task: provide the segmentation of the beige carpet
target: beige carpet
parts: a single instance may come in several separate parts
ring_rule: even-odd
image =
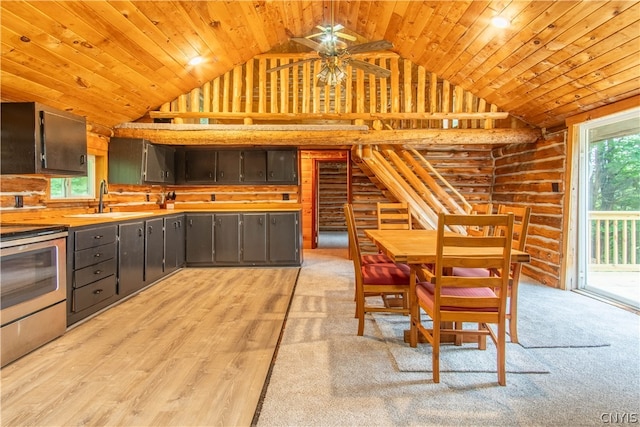
[[[521,349],[535,366],[549,373],[507,373],[507,387],[498,386],[496,372],[442,372],[440,384],[433,383],[431,372],[404,372],[399,369],[385,337],[371,316],[367,316],[364,337],[358,337],[353,298],[354,286],[352,264],[346,257],[346,250],[307,250],[264,401],[259,409],[258,426],[446,426],[450,425],[521,426],[601,426],[606,413],[640,414],[640,364],[640,323],[636,315],[572,292],[561,291],[530,283],[520,287],[524,294],[535,294],[534,305],[523,311],[561,310],[565,307],[575,307],[570,313],[598,311],[598,317],[565,317],[562,321],[600,332],[600,340],[611,344],[606,347]],[[430,365],[429,349],[422,349],[411,363]]]

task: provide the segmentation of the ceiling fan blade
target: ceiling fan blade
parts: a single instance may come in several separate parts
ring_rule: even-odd
[[[380,40],[378,41],[369,42],[349,47],[347,51],[351,54],[365,52],[390,49],[393,48],[393,44],[391,42],[384,40]]]
[[[306,36],[305,37],[305,38],[310,39],[316,37],[323,36],[327,33],[324,32],[320,32],[322,33],[317,33]]]
[[[344,61],[353,67],[360,69],[368,73],[380,78],[387,78],[391,76],[391,71],[384,68],[368,62],[362,61],[357,59],[349,59]]]
[[[333,26],[332,31],[335,32],[336,32],[344,28],[345,27],[341,24],[337,24]]]
[[[316,51],[320,51],[324,48],[319,44],[312,40],[302,37],[293,37],[295,38],[291,38],[291,40],[310,48],[311,49]]]
[[[318,60],[318,58],[308,58],[310,59],[306,59],[298,61],[297,61],[287,64],[286,64],[266,70],[268,73],[277,71],[292,67],[297,65]]]
[[[351,35],[345,33],[339,32],[335,32],[334,35],[338,37],[340,37],[347,40],[353,41],[357,40],[357,38]]]
[[[319,29],[323,32],[325,32],[329,29],[327,28],[326,28],[320,25],[318,25],[315,27]]]

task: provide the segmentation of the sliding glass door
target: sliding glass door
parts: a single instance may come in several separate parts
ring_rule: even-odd
[[[579,289],[599,295],[636,308],[640,308],[640,108],[635,110],[588,122],[580,126],[579,245]]]

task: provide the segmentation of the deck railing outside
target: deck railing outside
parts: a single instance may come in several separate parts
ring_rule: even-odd
[[[589,215],[591,242],[591,257],[590,270],[595,271],[640,271],[640,235],[640,211],[590,211]]]

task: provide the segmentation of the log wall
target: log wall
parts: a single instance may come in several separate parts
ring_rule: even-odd
[[[543,284],[554,287],[560,287],[561,257],[564,238],[563,231],[563,202],[566,195],[565,182],[566,160],[566,142],[563,134],[546,140],[542,139],[534,144],[511,145],[494,149],[495,163],[495,183],[493,187],[492,200],[494,204],[504,204],[518,206],[532,206],[532,212],[526,248],[532,259],[530,263],[524,265],[523,274],[534,278]]]
[[[348,202],[348,190],[349,180],[346,178],[349,171],[348,165],[346,161],[340,162],[330,161],[332,162],[319,162],[319,169],[318,191],[320,196],[318,202],[318,227],[319,231],[346,231],[346,223],[343,209],[343,205]]]

